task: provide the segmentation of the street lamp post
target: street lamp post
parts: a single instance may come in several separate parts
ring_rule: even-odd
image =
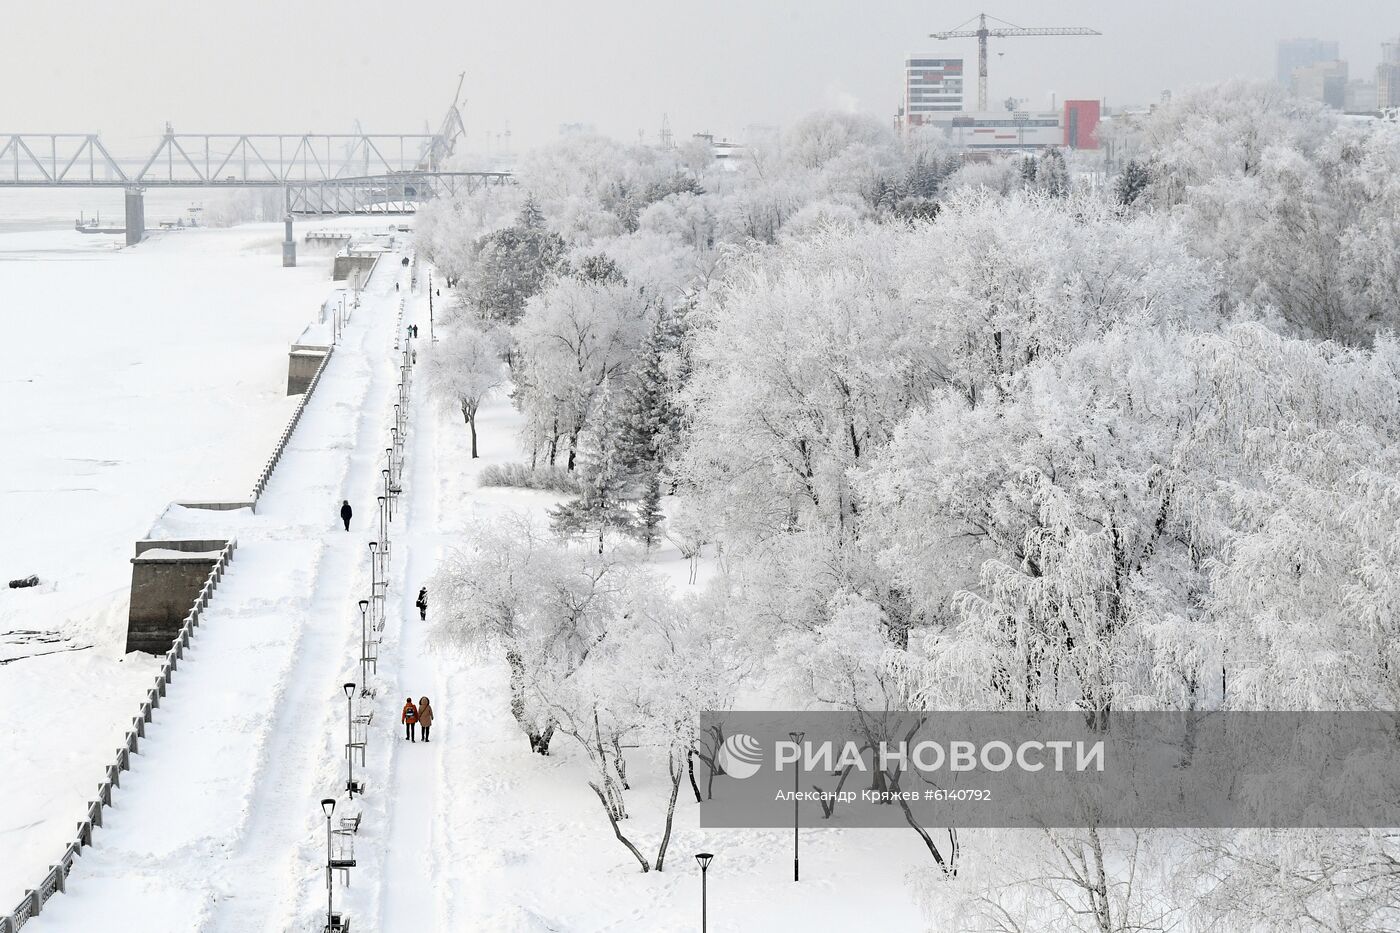
[[[799,881],[799,806],[798,797],[800,793],[800,778],[801,774],[800,757],[800,746],[805,736],[805,732],[789,732],[790,738],[799,748],[799,758],[794,773],[794,882]]]
[[[388,517],[391,522],[393,519],[393,501],[390,492],[391,485],[389,471],[387,468],[381,471],[384,483],[384,494],[386,498],[388,506]]]
[[[352,699],[356,685],[352,683],[346,682],[343,687],[347,700],[347,742],[346,746],[348,769],[347,789],[349,798],[353,800],[355,793],[359,788],[353,778],[353,703]]]
[[[387,540],[387,501],[386,497],[381,495],[376,498],[379,504],[380,540]]]
[[[394,454],[396,449],[392,446],[386,449],[387,461],[389,465],[389,472],[391,481],[395,481],[401,477],[401,463],[398,465],[399,469],[395,469],[395,461]]]
[[[367,675],[367,629],[366,614],[370,601],[362,599],[358,603],[362,619],[362,648],[361,652],[362,684],[365,691],[367,691],[368,680]]]
[[[333,913],[333,880],[332,857],[332,839],[331,818],[335,809],[336,801],[330,797],[320,801],[326,818],[327,838],[327,918],[326,927],[327,931],[338,929],[339,924]]]
[[[707,870],[714,856],[706,851],[695,855],[696,860],[702,871],[702,933],[707,933]]]
[[[377,552],[378,543],[374,541],[370,541],[369,546],[371,561],[372,584],[371,593],[371,601],[376,600],[378,593]]]

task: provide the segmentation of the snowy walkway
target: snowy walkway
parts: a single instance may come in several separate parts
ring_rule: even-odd
[[[359,598],[369,593],[368,549],[398,374],[390,355],[399,296],[406,300],[404,323],[419,323],[427,343],[426,295],[394,293],[392,275],[375,280],[327,371],[258,514],[220,516],[240,538],[240,551],[107,818],[107,825],[74,869],[68,889],[27,929],[39,933],[135,930],[153,933],[318,930],[325,917],[325,824],[317,801],[333,794],[341,802],[336,814],[363,813],[348,889],[337,874],[334,901],[358,933],[428,933],[451,930],[689,933],[697,928],[694,851],[716,851],[712,926],[733,930],[920,928],[919,910],[901,893],[903,872],[923,859],[913,833],[811,833],[804,841],[804,883],[792,886],[787,833],[700,830],[692,801],[680,806],[666,872],[643,874],[615,840],[583,778],[578,752],[563,738],[548,759],[533,754],[510,716],[505,665],[431,652],[413,600],[446,549],[465,542],[476,522],[519,510],[541,516],[558,498],[552,493],[478,486],[481,467],[519,459],[517,414],[503,397],[485,403],[478,418],[483,458],[472,461],[461,416],[432,406],[420,375],[411,397],[400,509],[391,527],[393,558],[366,766],[355,770],[366,791],[351,804],[344,798],[345,681],[358,681]],[[638,836],[653,850],[665,796],[654,766],[639,754],[632,805]],[[407,743],[398,720],[404,698],[427,695],[437,713],[431,743]],[[355,531],[347,536],[334,517],[342,497],[356,505]],[[685,562],[663,548],[657,568],[682,580]],[[848,897],[852,887],[882,892],[877,905]]]
[[[381,261],[255,516],[245,512],[207,519],[239,537],[240,551],[163,704],[100,830],[69,878],[69,893],[54,900],[30,928],[39,933],[98,930],[239,931],[308,928],[317,916],[325,843],[319,800],[343,787],[345,702],[341,683],[358,679],[359,596],[368,591],[368,542],[371,538],[397,378],[392,353],[399,295],[392,288],[401,271],[396,254]],[[336,515],[341,499],[349,499],[357,512],[348,535]]]

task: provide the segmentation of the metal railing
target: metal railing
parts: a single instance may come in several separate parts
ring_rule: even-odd
[[[237,548],[237,540],[229,540],[209,574],[169,651],[165,655],[153,687],[149,689],[140,709],[116,754],[114,763],[106,767],[105,778],[98,786],[98,798],[89,804],[85,820],[77,824],[76,838],[65,849],[57,864],[53,865],[37,887],[26,891],[20,903],[8,915],[0,915],[0,933],[18,933],[30,919],[38,915],[49,899],[66,889],[66,880],[83,847],[92,845],[93,827],[101,827],[103,809],[112,803],[112,788],[119,787],[120,773],[130,769],[130,757],[138,753],[140,740],[145,737],[145,728],[163,697],[203,615]]]
[[[256,512],[258,502],[271,480],[273,473],[281,458],[333,354],[333,347],[327,349],[326,353],[298,403],[288,423],[282,432],[274,451],[267,461],[254,485],[251,497],[252,511]]]

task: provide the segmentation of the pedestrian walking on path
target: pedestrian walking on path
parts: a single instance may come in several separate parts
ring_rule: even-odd
[[[353,513],[353,511],[347,499],[343,501],[340,511],[340,516],[344,523],[345,530],[348,532],[350,529],[350,523]]]
[[[420,610],[420,620],[426,620],[427,598],[427,592],[425,586],[421,588],[414,605]]]
[[[419,712],[417,708],[410,697],[406,699],[402,714],[402,721],[406,728],[405,737],[408,741],[412,742],[416,741],[415,736],[415,726],[419,719]]]
[[[434,717],[434,712],[431,707],[428,698],[425,696],[420,698],[418,709],[418,719],[422,727],[422,737],[425,743],[430,741],[429,736],[430,730]]]

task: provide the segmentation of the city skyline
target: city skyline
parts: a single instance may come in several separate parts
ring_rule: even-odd
[[[14,33],[27,38],[0,62],[0,82],[29,91],[8,96],[3,131],[102,132],[109,137],[154,138],[168,119],[181,131],[343,131],[358,119],[371,132],[416,132],[439,119],[463,70],[469,148],[500,142],[507,127],[516,150],[555,138],[560,124],[585,123],[618,138],[655,140],[665,115],[679,136],[705,131],[733,136],[751,124],[780,125],[816,109],[856,110],[891,119],[901,101],[901,66],[908,54],[962,59],[975,69],[976,40],[934,41],[927,34],[960,26],[977,8],[938,8],[899,0],[863,7],[857,20],[842,3],[816,2],[794,11],[720,0],[698,15],[669,8],[608,0],[585,9],[547,1],[529,14],[505,7],[453,6],[410,17],[392,16],[364,0],[296,5],[247,4],[236,17],[207,6],[136,0],[120,8],[83,2],[78,11],[30,4],[10,14]],[[992,40],[989,99],[1024,98],[1032,110],[1069,98],[1105,100],[1110,107],[1154,102],[1162,92],[1237,77],[1271,80],[1278,41],[1301,36],[1336,41],[1354,76],[1374,75],[1382,42],[1400,33],[1400,16],[1380,0],[1353,0],[1345,10],[1247,0],[1227,10],[1196,0],[1166,10],[1114,8],[1087,0],[1048,5],[1005,0],[987,13],[1025,26],[1083,25],[1103,32],[1100,37]]]

